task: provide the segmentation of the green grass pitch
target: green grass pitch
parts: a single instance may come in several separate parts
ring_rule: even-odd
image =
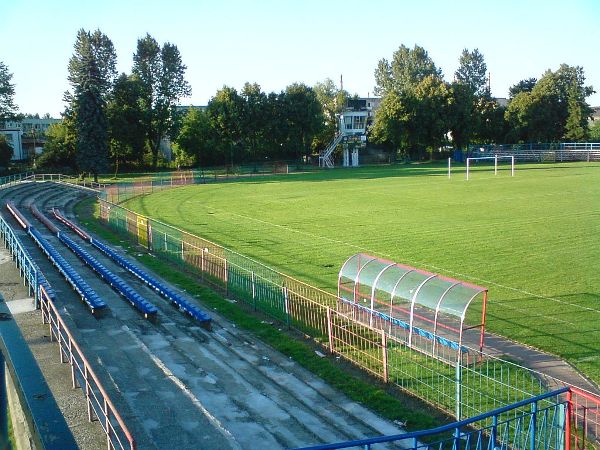
[[[569,163],[565,164],[517,165],[516,177],[511,178],[506,165],[496,177],[489,166],[476,166],[469,181],[465,180],[464,168],[459,168],[449,180],[445,166],[423,165],[337,169],[314,173],[255,178],[228,183],[187,186],[133,199],[125,206],[213,241],[302,280],[330,291],[335,291],[338,271],[345,259],[354,253],[363,252],[488,287],[490,291],[487,319],[489,330],[562,356],[596,381],[600,383],[600,163]]]

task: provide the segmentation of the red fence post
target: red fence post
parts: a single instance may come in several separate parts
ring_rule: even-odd
[[[571,417],[573,412],[572,403],[572,392],[570,389],[567,393],[567,408],[565,422],[565,450],[571,450]]]

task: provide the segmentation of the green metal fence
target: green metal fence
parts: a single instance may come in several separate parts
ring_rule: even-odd
[[[196,274],[200,280],[223,292],[225,296],[244,302],[255,310],[260,311],[315,339],[329,351],[348,359],[373,375],[404,390],[461,419],[473,416],[564,386],[562,382],[544,376],[516,364],[486,355],[481,355],[478,349],[469,349],[465,353],[446,346],[438,351],[447,353],[434,357],[414,349],[428,347],[421,342],[409,347],[405,341],[380,328],[373,328],[363,321],[357,321],[354,313],[341,305],[337,296],[302,282],[210,241],[137,213],[105,200],[100,200],[100,217],[123,236],[132,239],[156,255],[175,263]],[[420,335],[417,339],[428,339]]]

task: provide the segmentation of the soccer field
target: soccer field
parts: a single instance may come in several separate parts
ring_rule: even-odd
[[[462,167],[448,180],[446,168],[424,165],[365,168],[249,179],[237,182],[187,186],[132,199],[126,206],[134,210],[191,232],[258,260],[280,271],[330,291],[335,291],[338,271],[345,260],[354,253],[363,252],[485,286],[490,289],[487,326],[489,330],[562,356],[600,383],[600,163],[572,163],[568,164],[517,165],[516,177],[511,178],[506,167],[495,177],[489,167],[476,167],[467,182]]]

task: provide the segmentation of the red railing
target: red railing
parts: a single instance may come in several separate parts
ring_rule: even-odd
[[[56,340],[59,345],[61,363],[69,363],[71,367],[71,378],[73,388],[81,387],[85,394],[89,421],[99,420],[102,427],[107,437],[107,449],[135,450],[136,443],[124,422],[77,343],[73,338],[70,332],[44,288],[40,286],[40,301],[43,323],[49,325],[50,331],[50,340]]]

